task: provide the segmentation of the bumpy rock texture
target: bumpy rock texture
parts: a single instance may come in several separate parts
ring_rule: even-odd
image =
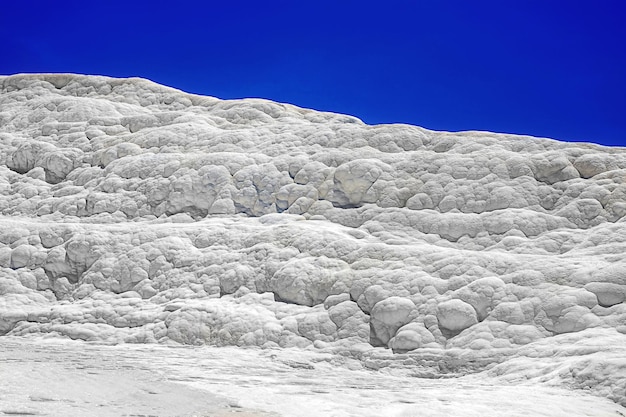
[[[90,341],[146,342],[276,347],[308,347],[352,353],[373,368],[389,362],[376,358],[384,348],[428,358],[442,372],[481,367],[519,353],[565,332],[584,336],[605,327],[612,344],[626,332],[626,149],[482,132],[442,133],[405,125],[367,126],[354,117],[313,111],[258,99],[226,101],[188,94],[143,80],[67,75],[23,75],[0,78],[0,335],[58,335]],[[620,372],[608,386],[625,385],[626,361],[617,361]],[[624,393],[616,389],[604,394],[626,404]]]

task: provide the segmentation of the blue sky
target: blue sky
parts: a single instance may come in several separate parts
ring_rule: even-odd
[[[340,1],[144,1],[47,1],[19,0],[5,3],[0,11],[0,75],[27,72],[70,72],[120,77],[139,76],[186,91],[224,98],[260,97],[316,109],[355,115],[367,123],[408,123],[439,130],[484,130],[626,146],[626,2],[619,0],[571,1],[529,0],[489,1],[398,1]]]

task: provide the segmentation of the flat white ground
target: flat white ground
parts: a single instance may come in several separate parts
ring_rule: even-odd
[[[57,340],[31,340],[6,337],[0,339],[0,415],[74,416],[344,416],[593,416],[625,416],[626,409],[608,400],[577,390],[569,390],[541,385],[508,385],[483,373],[450,379],[422,379],[352,368],[349,362],[337,363],[330,355],[294,349],[276,350],[200,347],[170,347],[154,345],[123,345],[109,346]]]

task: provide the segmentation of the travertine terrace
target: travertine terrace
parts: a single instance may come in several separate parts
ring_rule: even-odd
[[[110,344],[147,343],[301,349],[350,359],[367,370],[412,370],[413,376],[442,377],[479,372],[501,381],[534,380],[539,383],[582,388],[626,406],[626,149],[484,132],[436,132],[409,125],[366,125],[354,117],[315,111],[259,99],[225,100],[188,94],[144,80],[58,74],[0,76],[0,335],[28,338],[55,337]]]

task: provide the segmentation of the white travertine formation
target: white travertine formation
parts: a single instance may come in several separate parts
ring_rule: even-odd
[[[352,355],[373,368],[391,366],[393,359],[376,360],[383,348],[421,359],[441,372],[466,372],[521,355],[537,355],[529,346],[549,346],[549,340],[568,333],[573,344],[592,334],[626,343],[626,149],[482,132],[440,133],[406,125],[367,126],[354,117],[314,111],[258,99],[226,101],[184,93],[143,80],[57,74],[0,77],[0,334],[16,336],[54,335],[89,341],[315,348]],[[626,395],[599,380],[588,386],[626,406]],[[626,359],[610,363],[622,372],[611,384],[624,387]],[[513,368],[502,363],[497,369],[502,374]]]

